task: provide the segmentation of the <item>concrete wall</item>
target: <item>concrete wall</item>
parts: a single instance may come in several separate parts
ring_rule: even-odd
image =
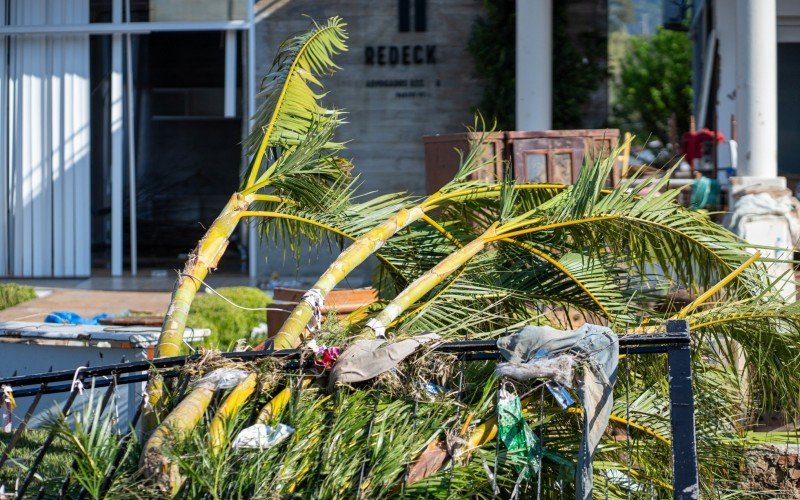
[[[351,141],[345,154],[353,159],[356,172],[362,175],[363,191],[425,193],[423,135],[460,132],[473,121],[471,109],[480,99],[481,88],[474,76],[472,59],[465,51],[473,20],[482,12],[481,0],[427,0],[426,32],[415,32],[414,13],[410,14],[410,32],[400,32],[399,1],[348,0],[325,2],[306,0],[278,1],[259,1],[256,6],[257,25],[256,73],[261,76],[268,71],[279,43],[290,35],[310,27],[307,15],[319,21],[339,14],[348,25],[350,50],[335,60],[343,69],[323,82],[329,92],[327,103],[348,111],[347,124],[341,127],[338,138]],[[294,273],[293,264],[284,264],[281,252],[268,252],[259,261],[259,274],[263,276],[276,270],[285,276]],[[323,255],[318,264],[304,264],[303,275],[316,274],[329,258]]]
[[[440,0],[427,2],[427,32],[416,32],[412,31],[399,33],[398,1],[345,0],[337,2],[317,2],[309,0],[295,0],[274,11],[257,23],[257,74],[266,74],[279,43],[291,34],[308,28],[309,22],[304,14],[322,22],[329,16],[341,15],[348,24],[350,50],[336,59],[342,70],[324,82],[329,92],[327,102],[348,111],[348,123],[340,129],[340,138],[350,140],[347,153],[354,159],[356,172],[364,174],[365,190],[425,192],[422,135],[463,131],[464,125],[472,122],[471,107],[478,101],[481,89],[473,74],[472,60],[465,50],[473,19],[481,13],[481,2],[477,0]],[[415,46],[422,47],[417,52],[419,64],[414,63]],[[397,63],[389,62],[397,54]],[[371,53],[371,64],[366,63]]]

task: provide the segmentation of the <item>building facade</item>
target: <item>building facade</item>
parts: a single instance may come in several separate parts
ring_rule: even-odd
[[[800,181],[800,96],[797,89],[797,82],[800,77],[800,0],[769,0],[764,2],[754,1],[753,6],[761,11],[767,9],[774,14],[771,34],[763,33],[748,41],[741,33],[743,26],[752,21],[740,13],[749,2],[738,0],[714,0],[699,3],[693,15],[690,32],[695,48],[693,72],[694,76],[695,116],[699,128],[705,127],[723,132],[727,139],[736,135],[741,142],[742,134],[749,134],[753,125],[746,123],[741,115],[741,89],[749,90],[752,86],[742,76],[742,58],[753,52],[766,36],[777,45],[763,57],[755,56],[759,64],[776,54],[775,60],[762,74],[771,74],[772,82],[767,92],[778,104],[759,106],[764,114],[758,121],[771,128],[768,134],[777,140],[777,154],[769,154],[757,160],[762,164],[777,164],[777,175],[784,176],[791,188]],[[776,175],[770,167],[769,176]],[[751,172],[743,175],[758,175]]]
[[[336,58],[342,70],[325,81],[328,104],[347,110],[347,121],[338,132],[363,182],[362,191],[425,193],[423,135],[463,132],[472,120],[482,89],[466,47],[475,19],[484,13],[482,0],[343,0],[339,1],[289,0],[2,0],[0,12],[0,156],[3,160],[0,193],[0,277],[81,277],[96,274],[122,274],[177,269],[238,184],[246,160],[240,142],[248,131],[248,118],[255,107],[260,77],[268,71],[281,40],[308,27],[311,19],[341,16],[348,25],[350,50]],[[284,259],[283,252],[261,241],[251,227],[236,232],[221,267],[223,271],[247,274],[255,281],[276,272],[285,277],[296,272],[295,264]],[[574,23],[566,35],[580,39],[579,24],[606,27],[607,0],[568,0],[565,4]],[[602,84],[585,108],[588,126],[602,126],[607,92]],[[550,23],[553,0],[533,0],[535,18]],[[324,265],[327,257],[312,253],[316,264],[304,267],[311,274]],[[535,48],[549,61],[550,45]],[[509,43],[515,44],[513,30],[508,30]]]

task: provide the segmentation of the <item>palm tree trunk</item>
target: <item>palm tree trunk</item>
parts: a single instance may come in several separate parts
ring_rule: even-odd
[[[259,413],[256,419],[257,423],[266,423],[280,415],[280,414],[287,405],[290,400],[292,391],[290,387],[285,387],[264,406]],[[313,377],[305,377],[300,380],[299,385],[301,389],[306,388],[313,381]]]
[[[152,434],[145,444],[142,452],[141,466],[147,477],[157,478],[159,487],[163,490],[170,492],[173,496],[180,487],[182,480],[177,470],[177,466],[165,458],[164,449],[181,440],[193,429],[202,418],[211,402],[215,392],[214,387],[200,385],[192,390],[165,419],[162,423]]]
[[[498,232],[497,227],[499,223],[493,223],[481,236],[449,255],[419,277],[390,302],[374,319],[380,325],[387,327],[401,314],[423,297],[427,293],[468,262],[476,255],[484,249],[487,244]],[[366,336],[372,335],[373,331],[370,326],[362,330],[361,335]]]
[[[423,217],[425,212],[421,205],[407,210],[403,209],[380,225],[370,230],[341,253],[334,263],[325,271],[312,288],[318,291],[323,298],[354,269],[383,246],[388,239],[405,227]],[[274,344],[275,349],[296,348],[302,340],[305,329],[312,317],[314,312],[313,307],[307,301],[300,301],[275,337]]]
[[[217,218],[208,229],[187,261],[183,271],[176,282],[171,299],[170,305],[164,320],[157,347],[156,357],[167,357],[180,355],[182,351],[184,331],[191,305],[198,289],[210,270],[214,269],[227,248],[228,239],[237,226],[242,214],[247,210],[256,195],[244,195],[238,193],[234,193]],[[149,389],[152,381],[148,388],[150,403],[143,413],[142,429],[146,433],[154,429],[163,410],[161,403],[163,383],[157,387],[157,391]]]
[[[181,354],[183,343],[183,336],[191,304],[201,284],[210,270],[215,269],[228,244],[228,239],[237,226],[243,212],[248,209],[254,196],[235,193],[215,220],[190,256],[175,286],[172,296],[170,306],[165,317],[157,348],[157,357],[177,356]]]
[[[226,439],[226,424],[235,414],[239,409],[255,391],[256,387],[257,377],[255,373],[251,373],[239,384],[231,391],[219,407],[209,427],[209,443],[212,453],[218,452],[225,443]]]

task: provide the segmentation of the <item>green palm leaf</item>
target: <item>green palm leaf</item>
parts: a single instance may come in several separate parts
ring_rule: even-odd
[[[264,100],[253,117],[253,133],[243,142],[254,157],[247,173],[245,187],[248,188],[269,176],[269,169],[262,173],[262,167],[269,148],[285,148],[300,143],[313,128],[339,119],[339,114],[334,110],[323,107],[319,101],[323,94],[314,91],[313,86],[321,91],[322,85],[317,77],[338,69],[332,59],[334,55],[346,50],[346,39],[345,24],[339,17],[332,17],[324,24],[314,23],[314,29],[289,39],[282,44],[271,71],[265,78],[260,95]],[[341,145],[329,142],[323,147],[337,149]],[[269,156],[278,156],[274,150]]]

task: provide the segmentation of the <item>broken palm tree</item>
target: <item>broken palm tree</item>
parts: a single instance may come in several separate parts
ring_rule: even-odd
[[[336,69],[332,59],[335,54],[346,49],[344,24],[338,17],[284,42],[261,91],[264,102],[254,116],[251,135],[245,142],[252,156],[241,190],[235,193],[193,251],[176,283],[158,342],[158,355],[162,357],[179,355],[182,351],[184,329],[192,301],[210,270],[215,268],[227,247],[229,237],[242,219],[255,218],[284,219],[289,225],[293,223],[328,228],[317,219],[282,212],[286,206],[302,205],[306,213],[342,210],[349,202],[349,163],[336,155],[342,145],[332,141],[334,131],[341,119],[338,111],[322,107],[319,103],[320,96],[312,87],[321,87],[318,76]],[[145,422],[154,422],[159,402],[158,393],[152,391],[150,415],[145,415]],[[144,458],[159,453],[161,444],[151,438],[145,446]],[[188,424],[173,417],[161,424],[172,426]],[[202,412],[208,402],[202,397],[197,408]],[[153,462],[148,468],[155,472],[161,471],[161,466]],[[304,230],[303,235],[310,236],[312,232]]]
[[[252,133],[245,142],[252,156],[241,191],[235,193],[192,253],[176,284],[158,343],[158,354],[163,357],[181,354],[186,320],[193,298],[210,270],[215,268],[227,246],[229,236],[243,218],[264,217],[279,217],[282,206],[302,204],[309,210],[329,211],[332,207],[339,208],[346,194],[341,191],[347,187],[347,162],[336,155],[342,144],[332,142],[333,131],[341,119],[338,111],[322,107],[313,86],[322,87],[317,76],[337,69],[331,57],[346,49],[344,24],[339,18],[332,18],[326,23],[284,42],[261,91],[264,102],[253,118]],[[290,221],[297,216],[286,216]]]
[[[778,299],[760,264],[749,267],[719,290],[711,287],[748,261],[743,243],[702,216],[675,205],[676,190],[659,194],[667,180],[628,181],[612,191],[602,187],[613,159],[584,167],[575,186],[539,191],[518,186],[473,186],[459,203],[443,204],[435,222],[422,218],[388,240],[381,250],[391,284],[387,298],[403,304],[402,310],[392,307],[364,333],[373,335],[376,328],[401,341],[432,330],[443,339],[497,338],[520,325],[558,322],[549,312],[560,307],[601,318],[618,333],[658,325],[665,317],[650,305],[675,288],[715,292],[711,305],[688,312],[700,358],[721,360],[736,353],[708,348],[702,338],[734,340],[757,384],[788,403],[800,384],[796,376],[785,376],[788,367],[797,374],[798,312]],[[244,383],[223,403],[214,432],[223,432],[214,454],[218,469],[204,473],[205,461],[182,455],[167,465],[189,479],[186,492],[217,495],[313,494],[323,498],[347,495],[384,496],[401,489],[410,494],[456,495],[511,493],[519,476],[512,455],[486,440],[492,433],[493,405],[496,383],[489,376],[493,368],[477,365],[454,372],[452,362],[421,349],[415,357],[398,365],[390,388],[384,378],[362,382],[359,389],[340,388],[332,397],[310,385],[263,408],[261,419],[292,426],[294,437],[254,455],[240,454],[224,444],[245,424],[244,412],[234,410],[250,396],[250,383]],[[636,444],[629,452],[625,442],[605,441],[599,452],[594,475],[606,479],[606,490],[623,496],[634,484],[665,489],[670,481],[663,417],[666,396],[658,381],[666,374],[657,365],[624,358],[624,393],[616,393],[615,414],[629,413],[630,418],[612,419]],[[700,465],[704,488],[711,494],[738,470],[731,457],[742,403],[737,372],[724,363],[699,363],[695,368],[698,431],[702,457],[715,457]],[[406,200],[391,196],[342,208],[357,218],[326,218],[323,211],[304,219],[303,208],[286,200],[258,200],[274,209],[243,211],[250,214],[279,213],[301,233],[307,221],[353,241],[389,218],[394,207],[413,208]],[[580,411],[559,411],[540,396],[537,413],[530,410],[526,419],[550,451],[568,463],[576,456],[581,434]],[[451,441],[479,436],[464,458],[410,485],[406,465],[443,433]],[[172,412],[159,438],[166,451],[173,447],[180,430],[206,444],[205,427],[188,431],[201,421],[208,402],[190,392],[187,401],[200,403],[197,410]],[[483,238],[483,248],[469,259],[448,261],[461,266],[439,282],[424,273],[470,245],[475,233],[503,225],[505,233]],[[325,324],[315,332],[318,342],[348,347],[364,330],[363,324],[332,328]],[[556,476],[544,476],[544,488],[565,487]],[[504,223],[524,214],[525,223],[512,230]],[[213,487],[202,479],[205,475],[219,479]],[[531,481],[523,481],[522,490],[531,493]],[[404,293],[417,280],[425,285]],[[553,473],[555,465],[545,460],[542,465]],[[320,187],[335,190],[336,181]],[[209,453],[204,443],[195,452]],[[518,192],[516,199],[500,193]],[[355,223],[363,229],[349,233]]]

